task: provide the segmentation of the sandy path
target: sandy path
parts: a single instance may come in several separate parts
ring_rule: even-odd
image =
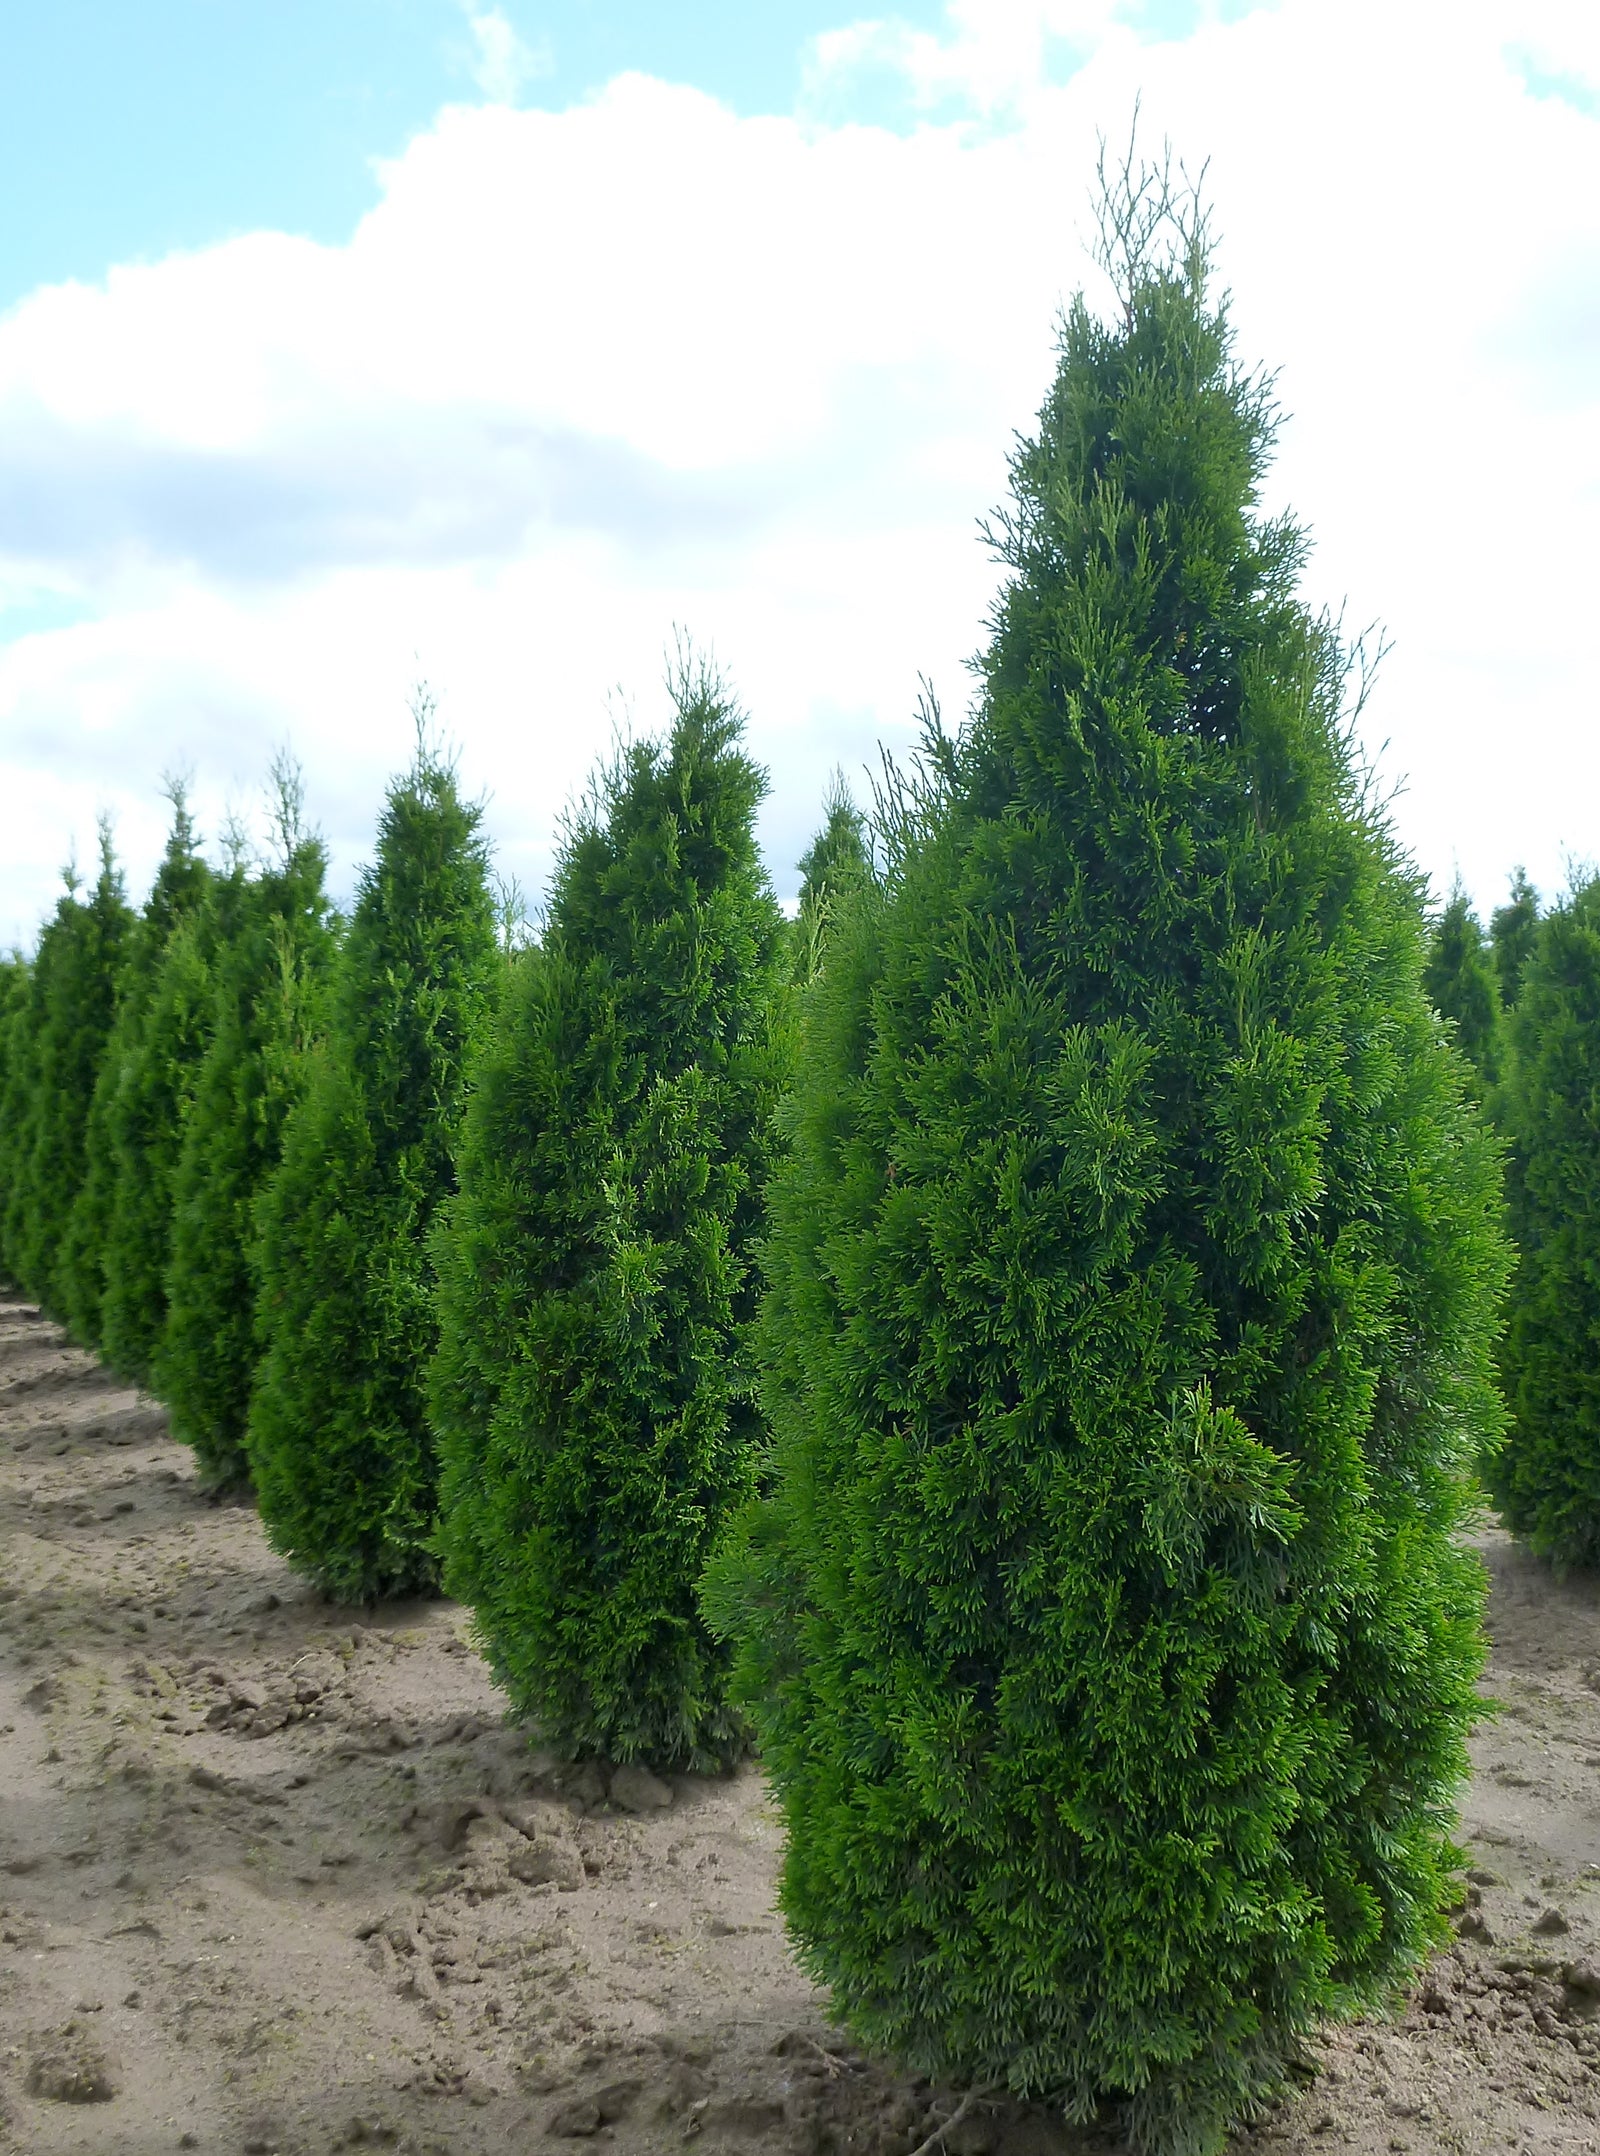
[[[313,2156],[359,2146],[450,2156],[605,2142],[629,2153],[704,2147],[905,2156],[949,2100],[866,2065],[828,2032],[819,2001],[791,1961],[770,1902],[779,1834],[757,1774],[638,1787],[563,1774],[500,1724],[500,1702],[451,1604],[389,1605],[363,1625],[317,1599],[271,1554],[249,1509],[206,1504],[157,1407],[111,1381],[29,1305],[0,1297],[0,2144],[40,2155],[145,2156],[191,2148],[224,2156]],[[1479,1878],[1461,1939],[1394,2023],[1343,2032],[1324,2047],[1303,2091],[1241,2151],[1600,2151],[1600,1932],[1600,1591],[1553,1584],[1498,1535],[1490,1535],[1499,1718],[1481,1733],[1465,1821]],[[1029,2156],[1115,2144],[1011,2110],[970,2114],[951,2136],[952,2156]]]

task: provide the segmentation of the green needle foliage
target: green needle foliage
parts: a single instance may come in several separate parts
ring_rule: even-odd
[[[685,663],[673,683],[677,714],[669,742],[624,748],[567,828],[541,947],[518,960],[502,1018],[479,1071],[464,1133],[460,1186],[439,1242],[441,1341],[430,1388],[441,1464],[441,1537],[447,1589],[471,1603],[495,1673],[545,1742],[569,1753],[676,1767],[727,1761],[742,1745],[742,1723],[724,1700],[726,1653],[701,1627],[694,1588],[718,1524],[752,1488],[756,1426],[744,1345],[777,1065],[771,1028],[782,928],[752,837],[765,779],[741,749],[742,722],[715,679]]]
[[[794,977],[801,986],[813,979],[820,969],[828,927],[835,909],[870,873],[866,820],[852,798],[841,772],[833,773],[822,827],[798,865],[802,876],[799,904],[792,931]]]
[[[43,938],[34,977],[33,1032],[25,1111],[18,1138],[19,1155],[7,1218],[7,1256],[21,1283],[59,1316],[68,1317],[68,1230],[85,1171],[85,1136],[90,1102],[113,1019],[118,982],[133,918],[114,856],[109,827],[103,820],[99,832],[99,874],[87,900],[79,900],[72,882]]]
[[[763,1332],[772,1493],[743,1512],[707,1576],[707,1614],[739,1643],[738,1678],[789,1827],[781,1899],[804,1962],[860,2037],[931,2077],[1051,2100],[1080,2121],[1111,2100],[1141,2150],[1196,2156],[1271,2095],[1307,2029],[1382,2001],[1439,1939],[1481,1644],[1482,1566],[1459,1542],[1480,1442],[1497,1421],[1491,1354],[1504,1264],[1495,1154],[1422,987],[1422,894],[1352,761],[1343,703],[1348,654],[1295,597],[1303,536],[1254,507],[1273,431],[1268,388],[1235,366],[1224,307],[1208,296],[1204,218],[1152,174],[1109,190],[1106,257],[1124,306],[1115,324],[1074,303],[1036,438],[1019,447],[999,539],[1008,567],[973,723],[958,741],[930,725],[920,766],[885,789],[877,822],[884,878],[842,907],[808,1008],[790,1154],[775,1176]]]
[[[1508,1013],[1518,1001],[1523,973],[1537,942],[1539,918],[1537,895],[1520,865],[1514,872],[1507,904],[1496,910],[1491,919],[1490,934],[1502,1005]]]
[[[1600,1131],[1594,1108],[1600,1093],[1600,878],[1578,888],[1546,914],[1520,977],[1520,995],[1510,1021],[1511,1050],[1501,1109],[1512,1148],[1512,1227],[1519,1254],[1502,1366],[1511,1421],[1507,1442],[1489,1464],[1488,1476],[1506,1524],[1560,1568],[1600,1566],[1600,1289],[1593,1256],[1600,1243]]]
[[[20,1157],[20,1135],[24,1127],[29,1096],[28,1078],[31,1062],[31,1003],[32,969],[20,950],[0,959],[0,1269],[10,1270],[4,1225]]]
[[[327,1036],[311,1056],[306,1093],[288,1120],[281,1167],[266,1186],[258,1212],[258,1324],[263,1345],[246,1438],[262,1516],[271,1542],[336,1598],[351,1603],[435,1586],[436,1471],[423,1387],[436,1336],[428,1236],[437,1205],[454,1190],[453,1148],[464,1103],[466,1067],[492,1009],[504,969],[479,807],[462,801],[452,772],[421,741],[414,768],[390,790],[374,866],[366,873],[335,971]]]
[[[1501,1008],[1499,984],[1495,964],[1467,894],[1459,883],[1433,925],[1424,971],[1424,986],[1436,1010],[1454,1025],[1456,1039],[1479,1078],[1481,1095],[1499,1082],[1501,1057]]]
[[[73,1206],[62,1263],[62,1296],[67,1321],[81,1343],[104,1349],[104,1294],[118,1170],[123,1102],[150,1001],[166,948],[174,929],[204,901],[211,872],[199,855],[182,784],[175,781],[168,792],[173,808],[173,826],[147,902],[131,933],[117,989],[114,1020],[95,1080],[85,1128],[83,1181]]]
[[[176,1175],[186,1126],[202,1061],[214,1035],[219,972],[241,926],[248,890],[239,834],[229,833],[225,868],[209,876],[202,903],[177,918],[162,953],[130,1050],[111,1119],[114,1178],[105,1249],[101,1349],[113,1369],[143,1385],[153,1386],[155,1357],[165,1328]]]
[[[285,1119],[303,1084],[303,1050],[316,1028],[335,938],[324,888],[325,854],[320,840],[303,829],[299,774],[281,764],[277,775],[279,860],[244,886],[238,931],[218,952],[213,1032],[198,1072],[174,1182],[166,1319],[154,1366],[155,1388],[171,1409],[173,1433],[195,1449],[204,1478],[215,1488],[242,1488],[250,1477],[244,1439],[256,1359],[253,1207],[263,1183],[278,1162]]]

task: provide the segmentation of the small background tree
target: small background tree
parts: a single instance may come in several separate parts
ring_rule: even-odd
[[[1502,1363],[1511,1421],[1506,1444],[1488,1461],[1488,1476],[1506,1524],[1560,1568],[1600,1566],[1600,1285],[1594,1264],[1600,1237],[1600,995],[1600,878],[1585,880],[1545,916],[1520,970],[1520,993],[1510,1021],[1512,1055],[1500,1105],[1512,1150],[1512,1232],[1519,1252]]]
[[[20,1137],[28,1115],[31,1056],[30,999],[32,969],[20,949],[0,960],[0,1270],[9,1270],[4,1225],[20,1153]]]
[[[125,1091],[166,947],[175,928],[203,902],[211,873],[199,855],[182,782],[175,779],[167,790],[174,817],[166,848],[140,919],[131,927],[117,983],[114,1019],[97,1072],[85,1126],[83,1179],[71,1211],[61,1266],[61,1292],[67,1321],[78,1340],[95,1349],[104,1348],[103,1301],[119,1159],[118,1131]]]
[[[285,760],[276,770],[277,860],[243,887],[239,931],[218,951],[213,1029],[196,1081],[175,1177],[165,1324],[154,1367],[155,1388],[171,1409],[174,1434],[195,1448],[204,1478],[216,1488],[241,1488],[249,1481],[245,1436],[256,1361],[253,1207],[260,1187],[277,1163],[286,1116],[303,1083],[303,1053],[317,1027],[335,938],[324,883],[326,859],[321,841],[305,829],[300,774]]]
[[[1539,918],[1537,894],[1520,865],[1513,873],[1507,904],[1496,910],[1491,919],[1490,935],[1502,1006],[1508,1013],[1518,1000],[1523,972],[1536,944]]]
[[[1467,893],[1458,881],[1448,901],[1432,925],[1423,978],[1426,990],[1436,1010],[1452,1023],[1457,1041],[1478,1077],[1480,1094],[1497,1085],[1500,1076],[1502,1019],[1498,981],[1493,959]]]
[[[466,1068],[493,1007],[504,969],[479,808],[462,800],[452,771],[425,741],[430,705],[421,706],[416,763],[390,790],[374,865],[363,877],[351,926],[336,963],[327,1036],[312,1054],[305,1094],[289,1117],[281,1166],[265,1186],[258,1210],[259,1333],[264,1347],[251,1405],[248,1447],[262,1516],[273,1544],[338,1599],[358,1602],[435,1585],[436,1472],[423,1381],[436,1336],[429,1234],[436,1206],[454,1189],[453,1149],[464,1102]]]
[[[790,1156],[775,1178],[763,1328],[772,1494],[743,1513],[707,1579],[707,1610],[740,1644],[740,1683],[788,1829],[780,1897],[802,1960],[858,2035],[928,2077],[1052,2100],[1078,2121],[1114,2101],[1139,2149],[1196,2156],[1267,2099],[1314,2023],[1382,2002],[1439,1939],[1455,1859],[1448,1832],[1481,1661],[1482,1566],[1456,1539],[1473,1502],[1476,1447],[1497,1420],[1491,1353],[1503,1264],[1495,1156],[1422,989],[1422,894],[1353,766],[1341,645],[1295,598],[1303,537],[1255,507],[1274,426],[1268,387],[1234,364],[1197,204],[1129,168],[1104,203],[1116,320],[1071,307],[1056,378],[995,533],[1008,569],[972,726],[953,742],[930,720],[921,767],[888,787],[877,821],[883,878],[841,907],[807,1012]]]
[[[836,907],[870,874],[866,820],[855,802],[841,772],[834,771],[825,805],[823,825],[798,864],[802,879],[798,908],[792,930],[794,976],[801,985],[809,982],[819,971],[828,927]]]
[[[571,1753],[678,1768],[727,1760],[742,1743],[742,1724],[724,1700],[725,1653],[702,1628],[694,1586],[722,1516],[752,1488],[756,1425],[744,1340],[777,1073],[771,1018],[782,928],[752,836],[764,778],[741,749],[741,721],[716,680],[686,662],[672,682],[677,712],[669,743],[627,746],[567,827],[541,946],[523,956],[467,1115],[459,1196],[448,1209],[439,1247],[441,1342],[430,1388],[441,1463],[441,1539],[448,1589],[471,1603],[495,1674],[544,1742]]]

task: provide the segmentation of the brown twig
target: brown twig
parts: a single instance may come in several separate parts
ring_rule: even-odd
[[[911,2152],[911,2156],[933,2156],[934,2150],[943,2148],[944,2138],[961,2120],[974,2105],[997,2093],[993,2084],[970,2088],[962,2097],[953,2112],[944,2120]]]

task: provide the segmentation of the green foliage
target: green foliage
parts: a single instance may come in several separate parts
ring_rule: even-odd
[[[325,856],[321,842],[301,828],[298,776],[279,769],[279,861],[243,886],[237,932],[218,950],[211,1036],[197,1074],[174,1179],[166,1318],[152,1369],[155,1388],[171,1409],[174,1434],[195,1448],[204,1477],[216,1487],[242,1486],[249,1479],[244,1437],[256,1361],[253,1207],[260,1187],[278,1162],[285,1119],[303,1084],[303,1051],[316,1028],[335,940],[324,886]]]
[[[5,1236],[5,1222],[20,1157],[20,1134],[24,1127],[29,1097],[29,1072],[31,1064],[31,1002],[32,970],[20,950],[0,958],[0,1268],[9,1268],[10,1261]]]
[[[171,933],[204,901],[211,873],[198,853],[183,788],[175,782],[170,792],[174,815],[168,843],[142,914],[130,934],[117,986],[113,1024],[97,1071],[85,1126],[83,1181],[73,1204],[61,1264],[61,1295],[67,1321],[79,1341],[97,1349],[105,1346],[103,1304],[125,1110],[123,1106],[151,996]]]
[[[1537,942],[1539,917],[1537,895],[1520,865],[1514,872],[1507,904],[1496,910],[1491,919],[1490,935],[1502,1006],[1508,1013],[1518,1002],[1523,972]]]
[[[428,1236],[436,1207],[455,1188],[452,1151],[462,1112],[467,1061],[482,1033],[504,971],[479,808],[462,800],[450,770],[421,748],[414,768],[390,790],[377,848],[336,966],[327,1037],[313,1056],[306,1092],[287,1122],[282,1164],[265,1188],[258,1212],[258,1324],[264,1351],[253,1394],[247,1443],[263,1520],[273,1544],[338,1599],[355,1602],[435,1585],[436,1472],[423,1386],[436,1335]]]
[[[674,1767],[728,1759],[742,1743],[741,1723],[724,1702],[725,1655],[701,1627],[693,1590],[718,1523],[752,1486],[755,1424],[744,1335],[753,1292],[751,1252],[769,1154],[775,1071],[771,1014],[782,927],[752,837],[763,777],[740,749],[741,721],[714,679],[684,667],[674,685],[678,713],[668,745],[629,745],[568,827],[540,948],[522,956],[467,1112],[457,1197],[439,1239],[441,1342],[430,1386],[441,1466],[441,1541],[448,1589],[471,1603],[495,1673],[545,1742],[567,1751]]]
[[[1447,904],[1432,925],[1423,978],[1425,989],[1436,1010],[1454,1025],[1455,1037],[1478,1077],[1480,1095],[1499,1083],[1501,1054],[1501,1005],[1497,974],[1480,925],[1466,893],[1458,882]]]
[[[1600,1566],[1600,1288],[1593,1257],[1600,1244],[1600,1128],[1594,1109],[1600,1094],[1600,878],[1574,890],[1544,917],[1520,978],[1520,994],[1509,1024],[1512,1050],[1500,1108],[1513,1151],[1512,1227],[1519,1254],[1502,1366],[1512,1422],[1506,1443],[1488,1465],[1489,1478],[1506,1524],[1562,1568]]]
[[[802,878],[799,906],[791,931],[794,977],[800,985],[811,981],[820,969],[827,932],[835,908],[871,874],[865,818],[852,798],[841,772],[834,772],[830,785],[823,826],[798,864]]]
[[[33,976],[27,1030],[31,1034],[21,1084],[24,1097],[12,1183],[8,1194],[5,1238],[7,1263],[23,1286],[57,1314],[66,1317],[68,1227],[85,1171],[85,1130],[96,1077],[113,1018],[116,989],[132,919],[106,824],[101,823],[98,878],[86,901],[78,899],[73,878],[42,938]]]
[[[1273,425],[1266,388],[1234,365],[1224,310],[1206,297],[1204,226],[1185,218],[1170,258],[1150,252],[1174,206],[1159,181],[1112,199],[1124,316],[1110,326],[1075,302],[1037,434],[1014,457],[1014,504],[996,528],[1009,567],[972,726],[952,741],[931,720],[920,765],[887,788],[877,823],[883,878],[841,907],[806,1023],[790,1154],[775,1176],[761,1338],[773,1442],[770,1495],[743,1511],[707,1576],[706,1612],[738,1645],[737,1678],[789,1827],[781,1899],[804,1964],[860,2036],[928,2076],[1048,2098],[1080,2120],[1111,2099],[1141,2150],[1209,2152],[1274,2089],[1306,2029],[1382,2001],[1442,1936],[1451,1818],[1481,1660],[1482,1566],[1460,1545],[1478,1445],[1498,1417],[1490,1356],[1504,1265],[1495,1154],[1422,988],[1422,895],[1352,767],[1341,710],[1347,655],[1295,598],[1302,535],[1254,508]]]

